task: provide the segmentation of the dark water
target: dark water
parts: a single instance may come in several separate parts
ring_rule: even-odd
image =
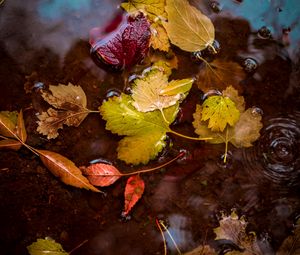
[[[171,234],[182,252],[188,251],[205,242],[212,242],[215,236],[212,229],[218,225],[218,216],[221,210],[228,213],[234,208],[249,221],[249,230],[255,231],[265,254],[274,254],[284,239],[291,233],[294,223],[300,212],[299,188],[300,184],[300,55],[299,49],[300,31],[300,8],[297,0],[249,0],[239,1],[229,0],[219,1],[219,6],[209,1],[190,1],[211,16],[216,28],[216,38],[222,47],[218,57],[243,64],[246,58],[253,58],[258,66],[256,70],[248,74],[241,84],[247,107],[255,106],[263,111],[263,126],[260,139],[250,149],[237,149],[230,146],[228,164],[222,163],[223,145],[211,145],[170,137],[174,147],[165,153],[169,158],[182,148],[187,151],[187,157],[166,168],[164,172],[145,176],[146,190],[142,199],[133,210],[131,220],[125,223],[120,219],[123,203],[125,179],[106,189],[107,197],[66,186],[58,181],[43,167],[38,159],[24,149],[19,152],[0,151],[0,249],[2,254],[26,254],[25,247],[38,238],[50,236],[59,242],[69,251],[84,240],[89,240],[73,254],[131,254],[164,254],[161,236],[155,225],[155,218],[164,219]],[[28,87],[71,82],[82,86],[87,95],[89,109],[97,109],[109,89],[123,89],[123,77],[118,73],[111,73],[99,68],[89,55],[88,34],[90,29],[97,26],[106,26],[120,11],[117,7],[120,1],[90,0],[56,0],[48,1],[32,0],[28,1],[6,0],[0,7],[0,87],[1,91],[0,110],[24,110],[25,119],[30,145],[58,152],[73,160],[77,165],[87,165],[89,161],[100,158],[110,160],[126,171],[132,169],[115,160],[118,137],[110,135],[104,128],[104,123],[97,115],[91,115],[77,128],[64,128],[57,139],[50,142],[36,132],[36,113],[45,107],[37,92],[25,93],[24,84]],[[194,105],[200,99],[200,91],[193,89],[183,106],[183,119],[173,128],[183,133],[193,135],[191,124]],[[201,67],[191,61],[190,56],[175,49],[180,61],[178,70],[173,76],[181,78],[195,75]],[[178,253],[167,235],[168,248],[173,255]]]

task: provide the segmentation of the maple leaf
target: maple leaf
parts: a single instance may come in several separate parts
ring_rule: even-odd
[[[129,177],[127,181],[124,194],[125,198],[125,204],[124,208],[123,215],[126,216],[128,215],[132,208],[137,202],[141,197],[144,191],[145,185],[144,181],[141,179],[140,175],[136,175]]]
[[[104,187],[104,186],[108,186],[112,184],[116,181],[121,177],[121,174],[118,169],[111,165],[100,163],[96,163],[98,164],[93,164],[85,168],[83,168],[83,172],[87,177],[89,181],[92,185]]]
[[[84,92],[81,87],[70,83],[67,85],[60,84],[57,86],[50,85],[49,89],[51,93],[44,91],[42,93],[42,98],[55,108],[49,108],[46,112],[42,112],[42,114],[38,115],[38,124],[37,131],[42,134],[47,136],[48,139],[56,138],[59,134],[58,133],[58,129],[62,129],[64,124],[68,126],[73,126],[78,127],[88,114],[90,111],[86,108],[87,104],[86,96]]]
[[[62,246],[54,240],[48,237],[44,238],[46,239],[37,239],[37,241],[26,247],[30,255],[41,255],[45,254],[54,255],[67,255],[70,253],[65,252]]]
[[[146,164],[150,159],[154,159],[158,154],[166,145],[166,133],[171,131],[168,123],[164,120],[162,115],[158,110],[149,112],[139,112],[133,105],[133,99],[128,95],[122,93],[120,97],[111,97],[98,108],[104,120],[106,120],[106,129],[111,131],[111,132],[119,135],[126,136],[120,141],[117,149],[118,153],[118,158],[130,164],[134,164],[136,165],[141,163]],[[163,110],[166,119],[170,124],[174,121],[178,112],[179,108],[178,104],[176,104]]]
[[[248,224],[243,217],[239,218],[235,212],[233,212],[228,216],[224,214],[219,222],[219,227],[214,229],[216,236],[215,240],[225,239],[231,241],[240,248],[244,250],[243,252],[237,251],[230,252],[225,254],[237,254],[250,255],[254,254],[261,255],[263,254],[259,247],[255,233],[251,231],[251,235],[246,232],[246,228]]]
[[[225,89],[229,85],[230,85],[238,89],[240,81],[244,80],[246,75],[243,69],[240,65],[236,63],[231,61],[227,61],[219,59],[217,59],[210,63],[205,63],[205,67],[201,68],[197,76],[197,84],[200,89],[206,92],[212,88],[221,90]]]
[[[83,176],[79,168],[77,168],[75,164],[72,161],[65,157],[57,153],[51,151],[43,150],[35,150],[39,155],[41,160],[43,163],[48,169],[51,172],[57,177],[59,177],[65,184],[80,188],[83,188],[97,192],[101,192],[99,190],[89,183],[88,179]]]
[[[116,30],[108,34],[104,37],[96,40],[93,36],[90,38],[90,42],[92,49],[92,51],[96,53],[100,60],[105,64],[116,69],[120,70],[125,68],[129,68],[141,62],[145,57],[148,52],[151,34],[150,28],[150,24],[146,18],[142,13],[138,13],[134,15],[128,15],[119,26]],[[93,29],[90,33],[93,34]]]
[[[132,92],[132,97],[134,100],[133,104],[138,111],[144,112],[153,111],[159,109],[162,113],[162,109],[169,107],[176,104],[179,100],[183,100],[190,89],[193,83],[193,79],[188,79],[172,81],[168,84],[168,78],[163,71],[157,69],[153,69],[145,74],[143,78],[138,79],[134,80]]]
[[[201,51],[209,46],[211,47],[214,40],[215,34],[214,26],[209,18],[203,14],[198,9],[193,6],[191,6],[187,0],[167,0],[165,9],[168,15],[168,22],[163,22],[163,26],[164,26],[170,39],[171,43],[186,51],[191,52]]]

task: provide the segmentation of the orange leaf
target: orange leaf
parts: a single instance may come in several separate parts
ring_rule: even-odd
[[[83,168],[83,173],[88,176],[87,177],[91,184],[102,187],[111,185],[121,177],[121,174],[118,169],[111,165],[102,163],[96,163],[98,164],[93,164],[85,168]]]
[[[0,140],[0,150],[3,149],[11,149],[16,151],[20,149],[22,145],[19,141],[12,139],[7,139],[3,140]]]
[[[17,124],[17,134],[20,139],[25,143],[27,138],[27,134],[26,129],[24,122],[23,114],[22,110],[21,110],[18,115]]]
[[[135,175],[128,178],[125,189],[125,205],[123,214],[124,216],[128,215],[133,206],[134,206],[141,197],[144,191],[145,185],[144,181],[141,179],[139,175]]]
[[[97,192],[101,192],[96,188],[90,184],[87,178],[83,176],[80,170],[72,161],[61,155],[57,153],[51,151],[43,150],[36,150],[37,153],[39,153],[41,160],[46,167],[56,176],[60,178],[65,184],[80,188],[83,188]]]

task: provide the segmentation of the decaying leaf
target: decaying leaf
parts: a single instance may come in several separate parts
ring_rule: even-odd
[[[39,155],[41,160],[46,167],[56,176],[62,180],[65,184],[80,188],[91,190],[97,192],[101,192],[96,188],[90,184],[87,178],[83,176],[79,168],[77,168],[75,164],[70,160],[63,156],[57,153],[51,151],[43,150],[36,150],[36,151]]]
[[[196,82],[199,88],[200,89],[205,92],[209,91],[211,89],[216,89],[223,90],[230,85],[238,89],[241,87],[239,85],[240,81],[244,80],[246,75],[241,66],[235,62],[222,60],[220,59],[216,59],[208,65],[206,62],[205,67],[201,68],[198,74]]]
[[[169,125],[163,118],[161,112],[157,110],[149,112],[139,112],[133,105],[133,100],[129,95],[121,94],[121,96],[110,98],[101,105],[99,109],[104,120],[106,120],[106,129],[111,131],[112,133],[125,136],[119,143],[118,149],[118,158],[125,161],[127,163],[136,165],[141,163],[146,164],[150,159],[154,159],[158,154],[166,145],[166,133],[170,131]],[[178,104],[176,104],[163,110],[166,120],[171,124],[175,119],[179,108]]]
[[[173,44],[185,51],[192,52],[200,51],[212,45],[214,40],[215,34],[214,26],[210,19],[206,16],[199,10],[193,6],[191,6],[187,0],[167,0],[165,9],[168,15],[168,22],[162,22],[165,28],[172,44]]]
[[[70,83],[67,85],[60,84],[57,86],[50,85],[49,88],[50,92],[44,90],[42,93],[43,99],[55,108],[50,108],[38,116],[38,126],[37,131],[42,134],[47,136],[48,139],[56,138],[59,134],[58,133],[58,129],[62,129],[64,124],[68,126],[73,126],[78,127],[88,114],[89,110],[86,108],[87,104],[86,96],[84,92],[81,87]]]
[[[93,164],[85,168],[83,168],[83,172],[87,177],[89,181],[92,185],[103,187],[105,186],[109,186],[119,179],[121,176],[121,174],[117,168],[109,164],[97,163],[98,164]]]
[[[189,252],[183,254],[186,255],[216,255],[218,254],[213,248],[208,245],[201,245],[199,246],[193,250]]]
[[[282,255],[286,254],[291,255],[299,255],[300,253],[300,219],[298,219],[294,230],[294,233],[285,239],[281,245],[279,249],[276,253],[276,255]]]
[[[5,149],[9,149],[14,150],[16,151],[20,149],[22,145],[18,140],[10,139],[3,139],[5,140],[0,140],[0,150]]]
[[[193,79],[176,80],[168,83],[168,77],[164,73],[164,72],[158,69],[154,69],[145,74],[143,78],[136,79],[134,82],[132,91],[133,105],[138,111],[145,112],[151,111],[158,110],[162,111],[163,108],[166,108],[176,104],[180,100],[184,98],[191,87],[193,82]]]
[[[144,191],[145,185],[144,181],[143,181],[139,175],[135,175],[130,177],[129,177],[126,184],[124,196],[125,196],[125,204],[123,214],[124,216],[128,215],[132,208],[137,202],[141,197]]]
[[[65,252],[62,246],[54,240],[48,237],[44,238],[46,239],[37,239],[37,241],[26,247],[30,255],[42,255],[46,254],[53,255],[67,255],[70,253]]]
[[[208,121],[208,127],[213,131],[217,131],[223,132],[227,125],[234,126],[239,119],[240,113],[235,104],[229,97],[221,95],[218,95],[209,97],[205,100],[202,106],[202,110],[201,114],[202,116],[201,121]]]
[[[150,28],[150,24],[142,12],[126,16],[125,20],[120,24],[118,28],[114,31],[101,38],[90,38],[90,42],[92,49],[103,63],[118,70],[129,68],[141,62],[145,57],[148,52],[151,34]],[[93,34],[92,30],[90,34]]]
[[[247,223],[243,217],[239,217],[234,211],[228,216],[224,214],[219,222],[220,226],[214,229],[216,236],[215,240],[225,239],[231,241],[240,248],[243,252],[237,251],[239,252],[230,252],[225,254],[235,254],[252,255],[254,254],[259,255],[263,255],[263,254],[258,245],[256,236],[254,232],[248,233],[246,231]]]

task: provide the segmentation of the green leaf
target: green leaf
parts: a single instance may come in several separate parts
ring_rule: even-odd
[[[99,110],[104,120],[106,120],[106,129],[116,134],[126,136],[119,142],[118,151],[118,158],[130,164],[134,164],[136,165],[140,163],[146,164],[150,159],[154,159],[158,154],[166,145],[165,138],[166,140],[166,133],[170,131],[168,123],[164,120],[160,111],[156,110],[149,112],[139,112],[133,105],[133,100],[129,95],[121,94],[121,96],[110,98],[102,104]],[[163,110],[166,120],[171,124],[175,119],[179,108],[178,104],[176,104]]]
[[[238,120],[240,116],[240,112],[239,111],[236,107],[234,102],[228,97],[220,96],[211,96],[205,100],[202,107],[203,107],[202,114],[202,120],[204,121],[209,120],[208,124],[208,128],[209,128],[213,131],[219,131],[223,132],[227,124],[228,124],[233,127]]]
[[[168,22],[162,22],[168,34],[171,43],[177,46],[183,50],[190,52],[200,51],[212,45],[215,36],[215,32],[213,24],[209,18],[203,14],[196,8],[190,5],[187,0],[166,0],[166,11],[168,15]]]
[[[181,80],[172,80],[165,88],[160,90],[160,95],[167,96],[171,96],[179,94],[184,94],[188,92],[191,88],[194,81],[194,79],[183,79]]]
[[[27,246],[27,249],[30,255],[42,255],[46,254],[53,255],[67,255],[70,253],[65,252],[63,248],[60,244],[56,242],[52,239],[48,237],[44,238],[46,239],[37,239],[37,241],[33,243],[29,246]]]

